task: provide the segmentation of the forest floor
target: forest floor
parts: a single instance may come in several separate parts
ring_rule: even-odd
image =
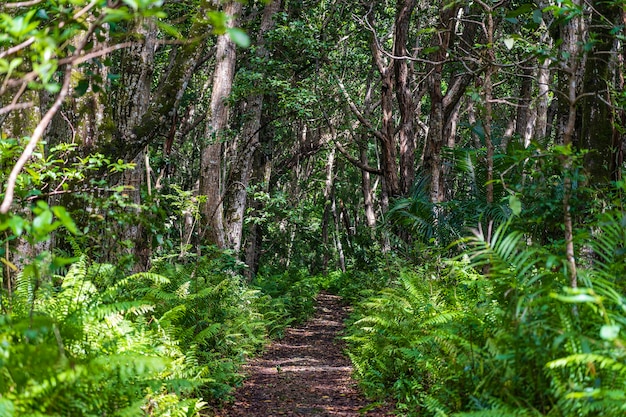
[[[352,368],[349,360],[343,353],[343,343],[337,339],[343,329],[343,322],[349,313],[348,307],[342,304],[339,297],[322,292],[317,298],[316,312],[313,318],[301,326],[287,329],[284,338],[273,342],[262,356],[251,360],[244,368],[247,378],[244,383],[234,394],[234,401],[222,409],[216,411],[215,417],[278,417],[287,416],[332,417],[338,416],[351,417],[365,416],[378,417],[394,415],[389,407],[375,407],[369,404],[358,390],[355,381],[351,378]]]

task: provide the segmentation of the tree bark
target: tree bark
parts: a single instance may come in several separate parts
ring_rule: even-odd
[[[410,86],[411,74],[407,59],[396,58],[393,62],[394,69],[396,94],[400,115],[399,143],[400,155],[400,182],[399,187],[401,195],[408,195],[415,179],[415,151],[414,120],[416,108]],[[407,46],[410,21],[417,0],[404,0],[398,2],[395,22],[394,55],[398,57],[408,56]]]
[[[237,253],[240,251],[243,231],[243,225],[249,184],[252,173],[253,156],[260,144],[259,137],[261,126],[261,119],[264,97],[262,93],[252,94],[247,100],[246,113],[246,120],[242,128],[241,134],[238,140],[238,145],[241,150],[232,164],[228,187],[225,199],[225,213],[224,217],[226,236],[226,245]],[[257,38],[256,58],[261,61],[269,56],[265,46],[264,36],[275,26],[273,16],[280,10],[281,2],[278,0],[274,0],[265,7]],[[256,81],[257,87],[260,82]]]
[[[381,128],[378,136],[380,141],[381,167],[385,180],[385,184],[387,195],[392,198],[400,195],[401,191],[398,173],[397,153],[395,139],[395,130],[393,114],[393,110],[394,104],[393,100],[394,92],[394,68],[393,59],[390,63],[386,64],[379,48],[379,41],[373,33],[370,40],[370,47],[375,65],[381,77]],[[374,28],[374,22],[370,19],[370,25]]]
[[[558,125],[559,129],[559,136],[563,145],[571,147],[574,143],[576,130],[577,104],[579,97],[579,77],[584,60],[584,56],[580,46],[582,44],[584,31],[582,17],[576,16],[561,27],[561,36],[562,42],[559,56],[566,57],[560,64],[560,84],[561,94],[559,98],[560,117]],[[572,181],[570,176],[572,167],[571,156],[565,155],[562,158],[563,192],[563,213],[566,259],[571,287],[577,287],[577,270],[573,234],[573,221],[570,204],[572,191]],[[574,6],[581,7],[581,0],[573,0]]]
[[[515,122],[515,132],[520,138],[524,146],[528,146],[533,135],[533,128],[535,119],[533,109],[531,106],[533,91],[533,81],[535,72],[535,68],[529,66],[522,70],[522,75],[517,112]]]
[[[236,60],[236,46],[227,33],[218,36],[215,56],[216,62],[213,77],[213,85],[211,97],[209,121],[205,128],[205,138],[208,142],[202,152],[200,164],[200,179],[199,194],[207,199],[202,205],[201,209],[204,239],[206,243],[214,244],[220,248],[226,247],[226,243],[223,219],[222,185],[221,181],[222,169],[222,141],[226,140],[225,131],[228,126],[229,114],[229,109],[226,101],[232,90]],[[225,4],[223,12],[232,17],[229,23],[229,28],[235,25],[242,8],[242,4],[236,0]]]
[[[374,232],[376,225],[376,216],[374,208],[374,202],[372,190],[371,183],[370,173],[364,170],[361,171],[362,189],[364,203],[365,217],[367,226]],[[360,157],[361,163],[368,165],[367,148],[362,147],[360,151]]]
[[[142,118],[150,104],[157,35],[157,29],[154,20],[139,19],[130,33],[141,36],[144,41],[121,51],[119,60],[120,64],[119,70],[120,78],[119,87],[113,90],[112,99],[114,106],[111,110],[111,118],[117,123],[117,130],[125,140],[131,140],[135,127],[140,124]],[[151,243],[146,229],[139,223],[125,225],[121,232],[122,238],[134,242],[132,251],[136,261],[133,265],[134,272],[146,271],[149,267],[151,254]],[[145,161],[147,149],[143,149],[133,160],[135,167],[123,173],[120,184],[127,186],[132,203],[138,206],[142,204],[141,189],[147,178]]]
[[[199,7],[194,16],[188,35],[189,41],[173,49],[170,54],[171,58],[165,75],[160,79],[156,90],[152,93],[148,107],[141,117],[140,122],[135,125],[130,135],[125,135],[121,132],[112,132],[110,142],[98,144],[103,154],[112,155],[114,159],[133,160],[145,147],[161,135],[170,130],[177,120],[177,112],[184,93],[205,49],[204,43],[210,31],[210,24],[206,16],[209,7],[205,5]]]

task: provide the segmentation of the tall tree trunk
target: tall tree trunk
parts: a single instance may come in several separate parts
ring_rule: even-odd
[[[191,15],[192,21],[191,26],[187,34],[188,42],[173,47],[170,53],[170,60],[164,75],[160,77],[158,85],[151,95],[149,105],[138,123],[134,127],[131,135],[125,136],[119,132],[113,132],[109,142],[99,144],[99,148],[103,153],[114,156],[114,159],[132,160],[143,150],[157,138],[161,136],[168,136],[165,132],[175,131],[178,118],[177,114],[181,101],[189,83],[206,50],[205,40],[211,32],[210,21],[205,17],[209,7],[204,1],[196,12]]]
[[[392,198],[400,195],[401,191],[398,173],[397,152],[395,138],[395,128],[393,115],[394,101],[393,103],[394,89],[394,66],[393,61],[386,65],[379,46],[379,41],[373,33],[370,40],[370,47],[374,63],[381,77],[381,89],[380,93],[381,101],[381,128],[378,136],[380,145],[381,170],[385,179],[384,183],[388,197]],[[375,27],[373,17],[369,16],[371,27]]]
[[[374,232],[376,225],[376,217],[374,205],[370,174],[367,170],[361,170],[362,191],[363,195],[366,223],[369,228]],[[362,164],[369,165],[367,155],[367,147],[362,147],[360,151],[360,159]]]
[[[561,29],[561,36],[562,42],[558,56],[565,57],[560,66],[560,82],[561,94],[559,98],[560,117],[558,125],[559,129],[559,136],[564,146],[572,146],[575,139],[577,111],[577,104],[579,97],[579,76],[584,58],[581,48],[584,30],[582,17],[576,16],[567,22]],[[577,287],[577,272],[573,234],[573,222],[570,203],[572,191],[572,183],[570,175],[572,167],[571,156],[565,155],[562,158],[562,165],[564,189],[563,194],[564,230],[566,257],[571,287]],[[581,7],[581,0],[573,0],[574,6]]]
[[[382,169],[387,189],[388,196],[393,198],[399,196],[401,192],[398,173],[396,144],[395,141],[395,129],[393,117],[393,80],[392,82],[393,73],[390,68],[385,68],[381,75],[382,79],[381,92],[382,132],[381,149],[381,155]]]
[[[127,140],[132,140],[134,134],[133,130],[139,125],[150,104],[156,45],[157,28],[154,20],[139,19],[129,32],[141,36],[144,41],[121,51],[120,56],[120,80],[119,87],[113,90],[112,101],[115,105],[112,109],[112,118],[117,124],[117,131]],[[136,262],[132,265],[135,272],[144,271],[149,268],[151,254],[150,239],[144,227],[139,223],[125,225],[121,233],[123,239],[133,242],[133,253]],[[128,193],[131,197],[133,205],[140,206],[142,202],[141,195],[141,188],[147,179],[146,171],[147,167],[145,163],[147,149],[143,149],[134,159],[135,167],[131,170],[124,172],[120,181],[121,184],[129,187]]]
[[[522,141],[525,146],[528,146],[533,135],[533,128],[535,119],[533,107],[531,107],[531,103],[533,92],[533,82],[536,69],[530,66],[523,69],[519,97],[515,126],[515,131]]]
[[[399,144],[400,154],[400,194],[408,195],[412,187],[415,177],[415,151],[414,120],[416,107],[414,102],[410,84],[411,74],[407,59],[396,58],[393,63],[395,73],[396,93],[400,114]],[[398,57],[408,56],[407,46],[410,21],[416,4],[416,0],[404,0],[398,2],[395,22],[394,55]]]
[[[493,111],[492,94],[493,96],[493,80],[492,78],[495,73],[495,66],[494,35],[495,28],[493,18],[493,9],[490,7],[485,7],[485,11],[487,18],[486,30],[487,40],[487,48],[485,52],[487,64],[487,67],[485,71],[483,88],[484,94],[484,109],[485,113],[484,126],[486,153],[487,176],[486,181],[486,203],[491,205],[494,201],[494,187],[493,183],[494,167],[494,149],[492,133]]]
[[[215,57],[216,62],[213,77],[213,85],[211,97],[209,121],[206,125],[205,132],[205,137],[208,142],[202,152],[200,164],[200,179],[199,194],[205,196],[206,200],[201,209],[204,229],[204,238],[206,242],[214,244],[221,248],[226,246],[223,218],[223,208],[221,179],[222,159],[222,143],[229,118],[229,110],[226,101],[232,90],[236,60],[236,46],[227,33],[218,36]],[[237,1],[231,1],[224,6],[224,13],[232,17],[229,23],[230,28],[235,25],[243,5]]]
[[[332,147],[329,152],[326,164],[326,172],[324,192],[324,207],[323,222],[322,239],[324,246],[323,264],[324,272],[327,272],[328,265],[330,258],[330,253],[328,249],[329,231],[329,225],[332,218],[333,224],[333,241],[335,244],[335,249],[337,249],[336,241],[336,208],[334,194],[335,161],[335,147]]]
[[[548,111],[550,104],[550,97],[549,93],[551,89],[550,87],[552,75],[550,67],[552,61],[549,59],[545,59],[539,66],[537,70],[537,81],[538,95],[536,103],[536,115],[533,138],[536,140],[542,139],[548,136],[548,125],[551,121],[549,120]],[[552,43],[551,38],[545,40],[549,43],[550,47]]]
[[[237,253],[240,251],[242,238],[244,217],[247,198],[247,193],[252,171],[253,156],[260,144],[259,137],[261,126],[261,118],[264,98],[263,94],[257,93],[247,98],[246,115],[246,120],[243,126],[238,141],[239,153],[232,164],[228,187],[226,191],[224,217],[227,246]],[[274,0],[265,7],[257,39],[256,57],[261,61],[269,56],[265,46],[264,36],[274,27],[273,17],[280,9],[280,0]]]
[[[431,107],[428,130],[424,152],[423,166],[426,174],[430,176],[430,200],[435,203],[443,201],[445,196],[442,168],[442,158],[441,151],[445,143],[444,132],[446,124],[446,115],[445,110],[448,106],[448,112],[452,111],[458,100],[445,106],[442,79],[442,75],[445,61],[453,32],[453,21],[458,11],[459,5],[455,3],[449,4],[448,0],[443,0],[440,12],[437,32],[432,45],[438,49],[430,55],[433,65],[428,78]],[[451,94],[453,90],[449,88],[445,95]]]

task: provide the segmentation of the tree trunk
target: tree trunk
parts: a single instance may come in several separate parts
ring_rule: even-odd
[[[566,57],[561,63],[560,82],[561,94],[559,98],[560,117],[558,125],[559,129],[559,136],[564,146],[573,146],[576,130],[577,106],[579,87],[579,75],[584,58],[580,46],[583,42],[583,21],[580,16],[576,16],[567,22],[561,29],[561,37],[562,41],[559,56]],[[562,156],[563,194],[564,231],[566,258],[571,287],[577,287],[577,272],[573,234],[573,222],[570,203],[572,191],[572,183],[570,175],[572,167],[572,161],[569,155]],[[581,7],[581,0],[574,0],[575,6]]]
[[[204,239],[207,243],[214,244],[220,248],[226,247],[225,234],[223,220],[223,208],[221,179],[222,159],[222,143],[225,139],[225,131],[228,126],[229,110],[226,101],[232,90],[236,60],[236,46],[227,33],[218,36],[215,57],[216,62],[213,78],[213,85],[211,97],[209,121],[206,125],[205,132],[205,138],[208,142],[202,152],[200,164],[200,179],[199,194],[205,196],[206,200],[201,209],[204,229]],[[224,7],[224,13],[233,17],[229,23],[230,27],[235,26],[243,5],[237,1],[227,3]]]
[[[457,3],[449,4],[447,0],[443,0],[440,11],[437,36],[434,36],[433,45],[437,50],[431,54],[432,68],[428,79],[431,104],[428,132],[425,145],[423,162],[424,172],[430,176],[430,198],[433,203],[443,202],[445,196],[444,183],[443,179],[441,151],[445,143],[444,132],[447,118],[445,113],[450,114],[462,96],[458,94],[459,89],[463,89],[460,76],[455,78],[456,83],[450,83],[446,95],[447,100],[444,105],[442,77],[444,65],[453,32],[453,20],[457,14],[459,6]]]
[[[210,31],[210,22],[206,19],[207,7],[200,6],[193,16],[193,22],[187,36],[189,41],[172,49],[170,53],[170,61],[165,74],[159,80],[158,86],[152,93],[149,104],[140,121],[134,127],[131,135],[125,136],[119,132],[112,132],[111,142],[99,144],[103,154],[112,155],[112,159],[132,160],[148,145],[161,135],[175,127],[177,112],[186,89],[205,50],[205,40]]]
[[[336,241],[336,211],[334,195],[335,157],[335,147],[332,147],[329,152],[326,164],[326,172],[324,192],[324,212],[323,217],[322,240],[324,247],[323,263],[324,273],[327,272],[328,265],[330,258],[330,253],[328,249],[328,242],[330,234],[329,229],[330,220],[333,219],[333,241],[335,244],[335,249],[337,249]]]
[[[519,97],[515,126],[515,131],[522,141],[525,146],[528,146],[533,135],[534,117],[531,105],[533,90],[533,81],[535,72],[535,68],[529,67],[523,68]]]
[[[120,80],[119,87],[114,89],[111,100],[114,105],[110,115],[117,125],[117,130],[125,140],[132,140],[135,127],[139,125],[150,104],[153,75],[157,29],[154,20],[139,19],[130,33],[139,35],[143,38],[143,42],[134,45],[120,52]],[[135,272],[146,271],[149,267],[151,255],[150,238],[142,224],[136,223],[124,225],[120,233],[123,240],[130,240],[133,244],[133,254],[135,261],[133,268]],[[130,196],[132,203],[138,207],[142,204],[141,193],[141,188],[147,179],[145,162],[147,149],[143,149],[134,159],[135,167],[123,173],[120,184],[129,187],[127,192]],[[137,211],[136,216],[142,216]]]
[[[246,115],[246,120],[242,128],[241,134],[238,140],[238,145],[241,151],[233,161],[224,203],[225,209],[224,217],[227,245],[231,249],[238,253],[241,247],[244,217],[248,191],[252,170],[253,156],[260,144],[259,137],[261,126],[261,118],[264,98],[263,94],[257,93],[247,98]],[[272,29],[274,25],[273,17],[280,9],[281,1],[274,0],[265,7],[257,39],[256,58],[260,61],[268,57],[268,53],[265,47],[264,37],[268,31]]]
[[[370,173],[361,169],[362,190],[364,202],[365,215],[366,221],[367,226],[371,229],[373,235],[376,225],[376,216],[374,208],[373,195],[372,191]],[[360,159],[362,164],[369,165],[367,155],[367,148],[362,147],[360,151]]]
[[[536,108],[536,115],[533,138],[539,140],[549,136],[548,126],[551,121],[549,120],[548,111],[550,103],[550,94],[549,96],[552,73],[550,67],[551,59],[547,59],[541,63],[537,71],[537,76],[538,94]],[[551,47],[551,39],[546,39]],[[524,144],[527,146],[530,144]]]
[[[411,75],[407,59],[400,59],[396,58],[393,63],[395,74],[395,86],[400,115],[399,143],[400,153],[400,182],[399,187],[401,195],[408,195],[415,179],[415,144],[414,129],[415,105],[410,85]],[[398,2],[395,24],[394,53],[396,57],[408,56],[407,46],[410,21],[416,4],[416,0],[404,0]]]

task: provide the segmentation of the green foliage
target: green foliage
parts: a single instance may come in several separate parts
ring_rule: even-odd
[[[80,416],[105,414],[118,415],[138,415],[145,409],[147,415],[179,414],[188,416],[197,415],[203,404],[200,399],[184,398],[203,382],[196,368],[167,329],[157,323],[150,324],[150,314],[155,308],[144,300],[111,302],[111,297],[122,285],[100,292],[89,277],[90,269],[84,256],[71,267],[65,276],[44,276],[42,266],[34,262],[18,278],[14,296],[6,300],[7,309],[1,318],[2,360],[2,375],[0,385],[3,401],[4,415],[67,415]],[[177,383],[183,377],[186,384]]]
[[[373,271],[363,271],[352,269],[345,272],[338,271],[330,272],[328,278],[329,282],[328,289],[330,292],[341,296],[346,302],[353,304],[366,298],[374,295],[379,291],[388,286],[390,282],[389,276],[383,268]]]
[[[291,270],[279,275],[273,275],[265,277],[260,275],[255,278],[252,285],[257,288],[267,297],[268,305],[264,311],[270,317],[272,322],[279,324],[279,326],[275,326],[272,333],[281,335],[283,328],[289,324],[302,322],[311,316],[314,312],[315,296],[324,285],[325,278],[321,277],[311,277],[307,270]]]
[[[623,297],[624,248],[626,244],[624,212],[619,209],[605,212],[591,225],[592,235],[583,244],[585,256],[579,266],[579,288],[571,288],[562,259],[542,247],[529,245],[528,237],[506,223],[495,229],[491,236],[476,229],[474,236],[464,240],[465,253],[455,261],[446,261],[444,269],[427,264],[415,271],[404,270],[390,287],[359,303],[348,335],[349,351],[362,386],[369,395],[379,398],[393,396],[400,410],[408,415],[457,416],[616,416],[624,414],[624,388],[626,373],[623,327],[626,323],[626,304]]]
[[[120,278],[123,271],[113,265],[89,263],[83,255],[63,276],[51,274],[57,268],[50,257],[40,256],[23,270],[11,295],[3,294],[4,313],[0,318],[0,390],[2,415],[121,415],[197,415],[204,403],[201,397],[213,401],[222,400],[241,379],[238,369],[240,364],[263,347],[268,334],[279,335],[288,323],[302,320],[312,313],[314,297],[323,283],[321,278],[313,279],[301,272],[258,281],[258,285],[266,292],[248,287],[231,271],[238,263],[226,253],[209,250],[205,257],[188,256],[172,263],[173,256],[156,259],[151,271]]]

